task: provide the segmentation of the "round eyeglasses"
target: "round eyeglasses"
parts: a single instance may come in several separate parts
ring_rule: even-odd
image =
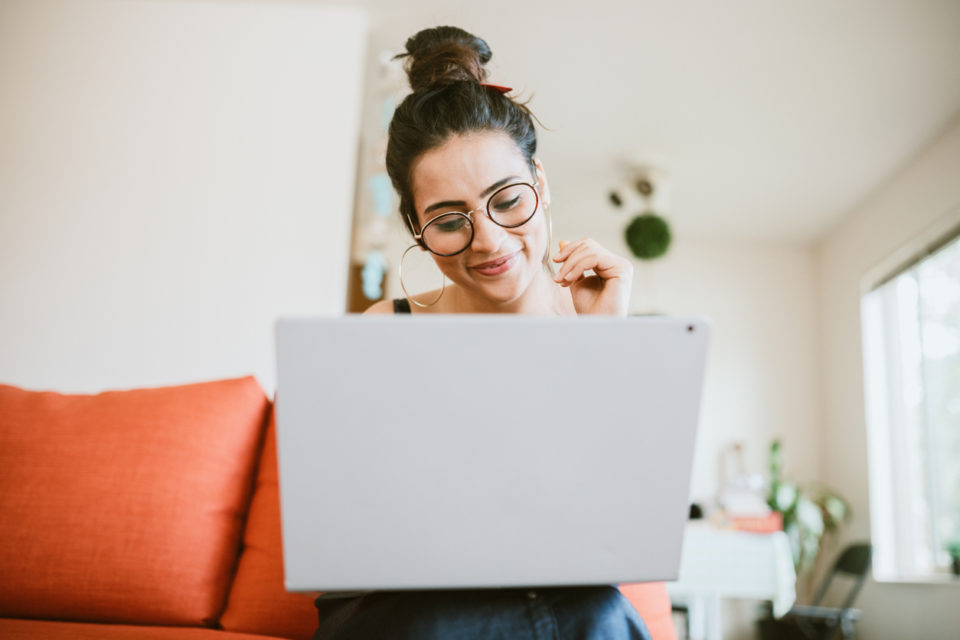
[[[441,257],[453,256],[464,251],[471,245],[474,235],[473,213],[480,210],[485,210],[487,216],[496,224],[505,228],[515,228],[524,224],[532,218],[537,210],[539,202],[539,192],[534,185],[527,183],[515,183],[500,188],[491,195],[483,209],[477,209],[467,212],[451,211],[443,213],[429,220],[414,238],[429,251]]]

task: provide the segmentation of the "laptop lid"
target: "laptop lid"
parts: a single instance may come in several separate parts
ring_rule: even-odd
[[[285,581],[289,591],[547,586],[674,580],[677,576],[688,498],[710,322],[704,318],[587,316],[558,318],[482,315],[415,315],[330,318],[281,318],[276,325],[278,380],[276,409]]]

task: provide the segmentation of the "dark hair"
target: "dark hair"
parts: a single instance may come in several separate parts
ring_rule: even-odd
[[[406,97],[397,108],[389,126],[386,160],[387,171],[400,198],[400,212],[410,232],[414,233],[413,221],[417,218],[413,202],[411,168],[415,160],[426,152],[443,144],[453,135],[484,131],[502,131],[511,137],[534,171],[533,159],[537,144],[532,112],[523,104],[517,102],[495,89],[482,86],[488,76],[484,66],[492,58],[492,52],[484,40],[456,27],[441,26],[422,30],[406,41],[406,52],[393,57],[407,59],[404,66],[413,92]]]

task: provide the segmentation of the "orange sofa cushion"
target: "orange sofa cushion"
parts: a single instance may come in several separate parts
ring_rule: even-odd
[[[0,613],[1,617],[175,625],[214,624],[223,606],[239,548],[241,525],[252,488],[253,472],[270,403],[255,378],[247,377],[177,386],[75,395],[35,391],[0,384]]]
[[[286,640],[255,635],[232,633],[212,629],[195,627],[167,627],[90,623],[62,622],[0,618],[0,637],[4,640]]]
[[[625,583],[619,585],[619,590],[634,606],[640,614],[647,626],[654,640],[677,640],[676,631],[672,617],[672,607],[664,582],[655,583]]]
[[[220,620],[223,629],[240,632],[274,635],[299,640],[309,640],[319,624],[318,613],[312,602],[319,591],[311,594],[289,593],[284,590],[280,504],[279,500],[275,416],[271,415],[264,442],[255,492],[253,497],[243,538],[244,547],[226,608]],[[640,613],[651,632],[653,640],[676,640],[669,600],[664,583],[620,584],[620,589]]]
[[[226,630],[280,636],[298,640],[309,640],[318,625],[318,612],[313,603],[316,594],[289,593],[284,589],[280,503],[279,499],[275,415],[271,413],[258,470],[256,485],[243,536],[243,548],[225,611],[220,620],[221,627]]]

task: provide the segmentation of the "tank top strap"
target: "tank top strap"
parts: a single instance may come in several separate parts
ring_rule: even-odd
[[[393,300],[393,307],[394,313],[407,313],[407,314],[411,313],[411,309],[410,304],[408,299],[404,298],[397,298]]]

